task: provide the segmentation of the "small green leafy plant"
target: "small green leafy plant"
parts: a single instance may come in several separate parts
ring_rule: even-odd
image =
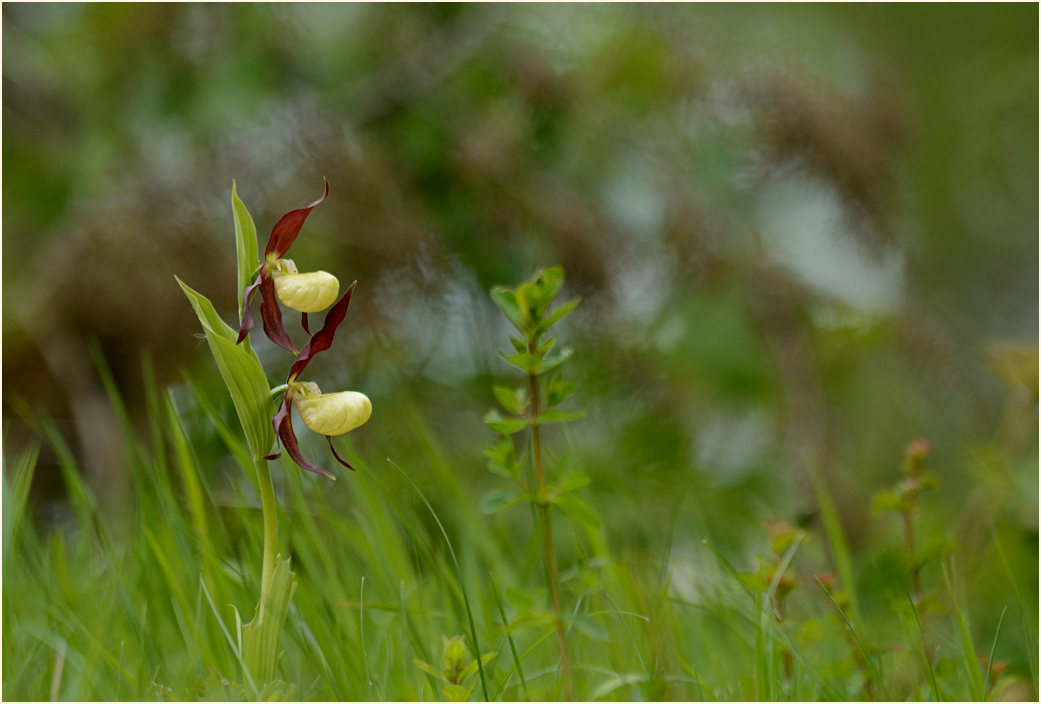
[[[424,672],[445,683],[441,690],[442,697],[448,701],[468,701],[477,683],[479,664],[477,660],[471,658],[463,636],[458,635],[450,639],[442,635],[442,670],[418,658],[412,661],[415,666]],[[479,665],[485,665],[497,655],[493,652],[482,655]]]
[[[521,493],[494,492],[486,497],[483,508],[488,514],[522,502],[532,502],[536,507],[548,590],[560,655],[560,669],[566,699],[573,696],[570,661],[561,599],[559,570],[552,535],[552,507],[580,520],[598,519],[591,508],[572,493],[589,483],[588,476],[573,472],[554,483],[548,478],[542,450],[542,426],[583,418],[582,411],[560,411],[559,407],[577,388],[554,372],[572,355],[571,349],[564,347],[555,352],[556,338],[548,335],[550,328],[575,309],[579,299],[574,299],[550,310],[563,285],[563,270],[557,266],[537,272],[529,281],[514,288],[495,287],[490,296],[521,336],[509,338],[514,352],[498,354],[526,376],[526,384],[517,387],[493,386],[493,392],[506,415],[497,410],[490,410],[484,418],[486,426],[503,437],[485,451],[491,471],[516,481]],[[525,476],[524,469],[527,464],[517,452],[512,435],[526,430],[530,440],[531,476]]]
[[[295,408],[306,426],[326,437],[337,461],[352,470],[351,465],[337,454],[331,438],[363,425],[371,415],[371,403],[364,394],[352,391],[324,394],[314,382],[297,380],[313,357],[331,346],[336,330],[345,318],[355,283],[338,299],[339,281],[326,271],[299,273],[294,262],[284,258],[312,209],[326,198],[329,188],[327,181],[323,195],[305,208],[291,211],[278,220],[271,232],[262,261],[258,261],[257,229],[232,185],[232,206],[235,228],[240,323],[238,332],[221,320],[209,299],[177,279],[202,325],[211,352],[232,399],[256,470],[264,525],[264,545],[260,596],[252,622],[243,625],[238,618],[238,642],[246,694],[267,699],[292,694],[291,687],[274,679],[281,635],[296,584],[288,560],[277,554],[277,523],[274,491],[268,461],[280,457],[280,444],[300,467],[333,480],[335,475],[303,458],[293,427],[291,410]],[[248,337],[253,323],[249,301],[258,287],[261,292],[261,312],[264,331],[271,341],[294,355],[285,383],[272,389]],[[307,342],[298,350],[283,323],[280,304],[299,311]],[[331,306],[321,329],[311,335],[307,315]],[[280,404],[272,415],[272,397],[282,396]]]

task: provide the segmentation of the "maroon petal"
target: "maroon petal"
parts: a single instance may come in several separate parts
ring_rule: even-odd
[[[287,390],[286,394],[278,411],[273,418],[272,422],[278,437],[290,456],[298,466],[320,475],[335,480],[335,476],[323,468],[312,465],[304,458],[300,451],[293,427],[290,398],[292,393]],[[273,459],[279,456],[280,452],[265,457],[265,459]]]
[[[260,288],[262,298],[261,311],[264,331],[270,340],[281,347],[297,355],[297,351],[284,327],[280,308],[277,299],[273,276],[267,276],[261,281]]]
[[[255,281],[244,289],[243,298],[242,319],[240,324],[240,328],[236,344],[240,344],[252,329],[253,321],[250,309],[250,302],[253,294],[257,288],[261,285],[265,271],[266,265],[264,266]]]
[[[265,258],[269,259],[273,254],[275,258],[282,258],[295,240],[304,222],[312,209],[322,202],[329,193],[329,185],[326,179],[323,195],[318,199],[305,208],[294,210],[287,213],[275,224],[265,250]]]
[[[297,378],[315,354],[327,349],[331,346],[336,329],[344,320],[350,301],[351,295],[357,282],[353,282],[339,301],[327,313],[322,329],[315,333],[304,346],[290,370],[289,381]]]
[[[287,389],[280,406],[278,410],[272,419],[272,424],[276,432],[276,450],[271,454],[264,457],[264,459],[271,460],[276,459],[281,456],[281,450],[279,440],[282,434],[281,428],[288,418],[291,426],[291,418],[290,414],[291,406],[291,398],[290,391]]]
[[[340,457],[335,448],[332,439],[332,437],[327,435],[326,438],[329,443],[330,448],[336,460],[342,465],[353,471],[357,470],[346,461]]]
[[[308,322],[308,316],[307,312],[301,312],[301,321],[302,327],[309,336],[311,334],[309,329]]]

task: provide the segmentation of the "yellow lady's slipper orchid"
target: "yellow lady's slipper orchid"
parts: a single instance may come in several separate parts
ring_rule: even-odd
[[[344,434],[359,427],[368,421],[373,410],[369,398],[360,392],[348,391],[323,394],[317,384],[310,382],[295,382],[290,385],[293,404],[303,421],[311,430],[322,435],[331,436]]]
[[[282,258],[272,270],[277,296],[282,303],[290,308],[306,313],[318,312],[327,308],[336,300],[339,290],[339,281],[334,275],[322,271],[299,273],[294,261]]]

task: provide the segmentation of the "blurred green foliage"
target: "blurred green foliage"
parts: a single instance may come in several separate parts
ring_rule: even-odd
[[[366,451],[410,466],[436,505],[449,500],[428,468],[438,458],[477,489],[488,488],[481,448],[493,438],[480,421],[506,368],[494,355],[509,335],[486,294],[492,285],[518,283],[539,267],[560,264],[568,275],[565,295],[584,299],[560,338],[575,351],[571,374],[588,417],[557,439],[594,479],[589,490],[615,548],[635,560],[682,564],[694,543],[708,536],[728,555],[750,559],[767,518],[819,523],[810,472],[819,472],[836,499],[848,540],[868,564],[888,564],[891,527],[870,518],[870,496],[897,479],[902,448],[913,436],[929,437],[941,490],[927,498],[923,532],[951,537],[989,592],[1002,592],[1002,567],[988,540],[1003,535],[1016,575],[1037,575],[1038,7],[1032,4],[792,5],[552,4],[9,4],[3,5],[3,313],[5,442],[14,449],[29,432],[8,404],[16,396],[54,415],[102,500],[116,504],[128,481],[116,420],[87,349],[96,340],[129,404],[141,404],[140,359],[147,355],[163,384],[182,384],[182,368],[213,390],[219,384],[173,276],[190,279],[229,322],[236,315],[235,264],[228,198],[233,178],[263,237],[279,214],[314,200],[327,176],[331,195],[311,217],[293,257],[359,280],[341,356],[313,364],[331,387],[364,389],[376,413],[355,441]],[[187,419],[194,452],[215,481],[231,464],[213,428]],[[36,476],[40,497],[56,482],[58,461],[44,449]],[[976,605],[981,633],[992,633],[1000,608],[990,598]],[[864,588],[876,586],[876,574],[863,569]]]

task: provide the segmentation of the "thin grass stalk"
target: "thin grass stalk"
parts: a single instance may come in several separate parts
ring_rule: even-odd
[[[1032,612],[1030,603],[1027,599],[1022,590],[996,531],[992,528],[992,541],[1006,577],[1015,595],[1024,623],[1029,623]],[[1022,630],[1026,644],[1027,662],[1030,672],[1033,691],[1038,691],[1038,640],[1036,628],[1024,627]]]
[[[416,483],[407,475],[401,467],[388,458],[388,462],[393,466],[412,487],[416,492],[433,517],[444,539],[454,566],[465,612],[467,616],[473,648],[475,653],[482,690],[485,701],[490,701],[482,655],[477,636],[476,628],[470,603],[463,579],[460,565],[448,535],[436,512]]]
[[[951,600],[962,647],[963,655],[962,662],[971,696],[978,701],[983,701],[985,696],[985,688],[984,679],[975,650],[968,622],[964,613],[959,604],[951,574],[947,564],[942,564],[942,572],[946,587]]]
[[[1003,608],[998,621],[988,657],[987,664],[984,676],[984,684],[983,701],[987,701],[990,685],[991,674],[994,662],[994,654],[996,649],[998,638],[1005,615],[1007,610],[1007,606]]]
[[[885,699],[890,699],[892,698],[886,689],[884,681],[874,662],[868,654],[867,649],[852,624],[845,611],[838,603],[827,587],[818,579],[817,582],[824,591],[833,605],[846,626],[848,631],[860,654],[860,658],[857,658],[858,666],[863,661],[870,669],[875,681],[877,681],[881,687]]]
[[[531,700],[521,665],[521,659],[519,658],[511,627],[506,614],[492,573],[489,573],[489,583],[503,624],[504,632],[508,642],[525,699]]]
[[[935,701],[941,701],[941,695],[933,666],[934,653],[927,642],[924,626],[921,616],[917,607],[918,600],[911,594],[907,593],[905,589],[906,597],[912,611],[919,634],[921,645],[921,653],[922,661],[929,675],[929,681]]]

